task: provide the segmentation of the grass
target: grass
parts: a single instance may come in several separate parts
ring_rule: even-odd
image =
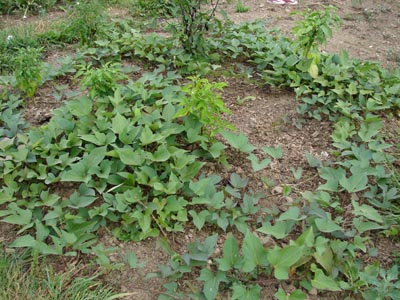
[[[63,273],[55,273],[51,267],[42,262],[35,266],[34,263],[27,264],[23,262],[14,254],[8,254],[3,251],[0,254],[0,300],[30,300],[32,299],[39,300],[106,300],[117,299],[120,295],[115,295],[111,288],[103,286],[100,281],[96,280],[99,274],[89,277],[76,277],[82,268],[75,266]]]
[[[105,8],[100,2],[94,1],[93,2],[83,3],[70,7],[64,16],[49,22],[40,20],[33,24],[27,24],[0,29],[0,75],[9,75],[14,69],[14,63],[15,53],[21,48],[43,48],[47,50],[78,42],[82,45],[89,45],[92,41],[96,40],[95,36],[99,35],[106,26],[108,19],[105,12]]]
[[[249,7],[244,6],[243,2],[241,1],[243,0],[238,0],[236,7],[236,12],[239,13],[245,13],[249,11]]]

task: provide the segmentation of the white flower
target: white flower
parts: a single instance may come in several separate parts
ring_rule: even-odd
[[[76,5],[79,5],[81,3],[78,1],[77,0]]]
[[[27,16],[25,15],[23,15],[23,19],[27,19]]]
[[[326,159],[329,158],[329,153],[325,151],[322,151],[320,155],[324,158]]]
[[[6,39],[7,42],[13,39],[13,35],[8,35]]]

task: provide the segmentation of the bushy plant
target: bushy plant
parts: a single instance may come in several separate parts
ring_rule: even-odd
[[[78,77],[82,75],[82,79],[81,84],[83,88],[89,88],[89,91],[92,98],[97,96],[102,97],[113,94],[119,80],[126,79],[127,77],[121,70],[121,64],[117,63],[106,63],[100,67],[95,69],[92,65],[85,66],[77,72],[76,76]]]
[[[24,12],[24,18],[28,17],[27,16],[28,11],[33,11],[37,12],[44,11],[52,7],[56,4],[57,0],[3,0],[0,4],[0,13],[4,14],[9,13],[14,10],[20,10]]]
[[[42,76],[42,63],[40,59],[41,53],[41,49],[33,48],[28,47],[20,49],[16,56],[14,61],[15,69],[14,74],[16,81],[16,85],[21,91],[25,93],[28,98],[33,97],[35,93],[37,88],[42,84],[43,77]]]
[[[320,53],[318,47],[326,43],[327,39],[332,37],[332,28],[337,28],[341,23],[340,17],[333,12],[337,9],[331,5],[322,10],[316,10],[314,11],[308,10],[302,13],[303,19],[297,22],[295,26],[293,27],[292,32],[296,38],[293,44],[297,52],[298,50],[304,60],[300,63],[304,69],[309,72],[312,77],[318,77],[318,65],[320,61]]]
[[[135,3],[139,13],[148,15],[148,14],[156,16],[171,16],[172,10],[175,0],[137,0]]]
[[[203,124],[206,126],[208,132],[203,132],[212,136],[223,129],[233,129],[234,127],[225,120],[221,118],[222,113],[230,113],[229,109],[226,108],[220,95],[215,93],[218,91],[222,91],[227,84],[223,82],[215,83],[211,83],[206,79],[202,79],[194,77],[189,77],[192,81],[183,87],[182,91],[186,93],[186,97],[182,97],[180,100],[181,109],[177,113],[176,117],[181,117],[191,115],[199,120]]]
[[[204,38],[204,34],[215,24],[212,23],[216,21],[214,15],[220,1],[186,0],[175,0],[171,15],[179,20],[178,24],[171,25],[172,32],[177,36],[183,47],[188,53],[205,55],[207,48]],[[205,9],[203,4],[209,4],[211,8],[209,10]]]
[[[15,7],[16,9],[16,1],[14,0],[2,0],[0,3],[0,13],[3,14],[7,14],[11,12]]]
[[[0,30],[0,74],[9,74],[15,69],[14,60],[19,50],[23,48],[39,48],[39,42],[35,35],[34,30],[32,26],[21,26],[17,27],[7,28],[3,30]]]
[[[103,27],[106,23],[106,15],[104,6],[97,0],[89,0],[87,1],[82,1],[78,2],[69,10],[68,17],[68,21],[64,28],[61,28],[60,39],[66,42],[79,41],[81,45],[91,45],[94,41],[96,36],[104,29]]]

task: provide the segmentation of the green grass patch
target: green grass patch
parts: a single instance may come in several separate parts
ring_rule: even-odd
[[[48,265],[44,262],[34,263],[25,263],[19,259],[18,254],[5,254],[1,249],[0,256],[0,299],[5,300],[12,300],[16,299],[23,300],[35,299],[46,300],[68,300],[72,299],[77,300],[108,300],[115,299],[115,294],[110,287],[104,286],[98,279],[99,274],[86,277],[82,277],[78,274],[82,271],[79,266],[70,268],[66,271],[61,273],[55,273],[50,265]]]

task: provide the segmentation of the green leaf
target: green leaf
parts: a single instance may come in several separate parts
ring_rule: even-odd
[[[146,262],[138,263],[138,259],[135,253],[131,251],[128,251],[126,255],[126,260],[128,263],[131,269],[142,268],[144,267],[145,263]]]
[[[382,120],[376,117],[377,118],[370,118],[365,121],[361,123],[360,129],[358,133],[359,137],[361,138],[363,142],[369,142],[374,140],[374,136],[378,134],[383,125]]]
[[[160,136],[157,135],[153,133],[151,129],[146,125],[142,131],[140,138],[140,142],[141,141],[143,145],[147,145],[155,142],[159,140],[160,140]]]
[[[97,198],[97,197],[90,195],[85,195],[79,192],[74,192],[67,201],[69,202],[68,205],[69,207],[76,208],[83,208],[88,206],[94,202]]]
[[[398,279],[399,272],[398,271],[398,264],[394,265],[388,270],[387,271],[386,280],[389,282],[393,281],[397,281]]]
[[[30,235],[26,235],[19,237],[11,243],[10,247],[17,247],[15,248],[26,247],[32,248],[35,246],[36,242],[36,240]]]
[[[235,47],[238,47],[240,45],[240,41],[237,39],[235,38],[231,40],[231,45]]]
[[[214,300],[216,297],[218,293],[220,281],[225,282],[227,281],[225,273],[218,270],[216,275],[210,270],[205,268],[203,269],[202,269],[199,278],[198,276],[198,280],[203,281],[205,282],[203,288],[203,293],[207,300]]]
[[[12,152],[12,155],[14,159],[14,161],[18,162],[22,162],[26,161],[29,151],[28,149],[24,147],[19,147],[16,152]]]
[[[81,135],[80,138],[85,141],[87,141],[94,144],[99,146],[106,145],[107,139],[105,134],[97,131],[93,131],[93,134],[89,134]]]
[[[301,167],[296,168],[296,169],[292,167],[290,167],[290,171],[291,170],[293,175],[296,180],[297,180],[301,179],[303,172],[303,168]]]
[[[317,158],[310,153],[306,153],[305,156],[307,160],[308,163],[311,167],[318,168],[322,167],[322,162]]]
[[[91,177],[88,173],[88,167],[84,161],[79,162],[71,165],[71,169],[63,172],[61,176],[61,181],[74,182],[83,182],[88,183]]]
[[[145,160],[144,156],[141,152],[137,150],[135,151],[131,148],[125,147],[127,148],[121,148],[116,150],[122,163],[127,164],[125,165],[139,166],[143,165],[143,164]]]
[[[85,97],[81,97],[77,100],[70,101],[68,104],[68,108],[71,114],[75,116],[80,117],[86,116],[91,114],[92,108],[92,100],[88,97],[83,96]]]
[[[322,270],[318,268],[315,264],[311,264],[311,269],[314,273],[314,278],[311,282],[313,287],[320,290],[339,291],[341,291],[341,289],[335,280],[331,277],[326,276]]]
[[[124,143],[126,145],[131,145],[134,140],[136,139],[139,134],[141,130],[141,128],[140,126],[134,127],[136,126],[130,126],[124,130],[119,136],[120,141]]]
[[[273,147],[270,147],[266,146],[262,148],[263,152],[269,155],[273,158],[275,159],[279,159],[283,157],[283,151],[282,147],[276,147],[278,148]]]
[[[264,223],[262,227],[256,230],[264,234],[271,235],[277,239],[282,239],[286,237],[290,232],[292,228],[293,224],[293,222],[281,221],[276,221],[275,225],[271,225],[268,221],[268,223]]]
[[[213,143],[213,144],[208,150],[208,151],[214,159],[220,157],[221,153],[225,148],[225,145],[220,142],[215,142],[217,143]]]
[[[274,268],[274,273],[275,277],[279,280],[285,280],[289,278],[289,270],[303,255],[303,248],[295,245],[291,245],[293,246],[288,246],[284,248],[277,247],[273,249],[268,251],[268,255],[267,256],[270,263]]]
[[[318,71],[318,66],[314,63],[313,63],[308,70],[308,72],[313,79],[314,77],[314,79],[318,77],[319,69]]]
[[[267,259],[266,251],[263,246],[259,238],[254,234],[249,231],[247,231],[244,239],[242,245],[242,249],[243,259],[244,263],[242,269],[243,272],[251,272],[258,266],[266,266],[268,262]]]
[[[287,294],[283,289],[279,288],[278,292],[273,295],[279,300],[303,300],[307,299],[307,295],[301,291],[300,290],[296,290],[289,294],[289,293]]]
[[[281,214],[277,220],[279,221],[292,220],[297,221],[301,220],[305,218],[304,216],[300,216],[300,212],[301,213],[299,208],[295,206],[292,206],[285,212]]]
[[[313,255],[317,263],[319,263],[324,269],[330,275],[334,266],[334,259],[332,251],[330,248],[327,248],[322,255],[319,255],[317,252]]]
[[[204,243],[197,242],[191,243],[188,245],[189,253],[186,253],[181,256],[184,262],[189,266],[193,264],[193,262],[207,262],[210,256],[214,253],[217,242],[218,236],[219,235],[215,234],[212,236],[207,237]]]
[[[339,181],[344,179],[346,174],[346,171],[342,168],[337,168],[337,169],[329,167],[324,167],[319,169],[320,173],[321,171],[320,177],[326,180],[326,183],[318,187],[318,190],[323,190],[335,192],[338,191],[338,187]]]
[[[254,171],[257,172],[263,169],[268,166],[271,162],[271,159],[267,158],[259,162],[258,158],[252,153],[247,157],[251,162],[251,164]]]
[[[353,210],[354,215],[358,216],[362,216],[366,218],[379,223],[383,223],[383,221],[384,221],[382,216],[376,209],[369,205],[363,204],[364,205],[360,205],[354,200],[352,200],[352,204],[354,208],[354,212]]]
[[[50,230],[38,220],[35,220],[36,237],[38,241],[43,241],[49,236]]]
[[[258,212],[259,208],[259,206],[257,205],[259,198],[259,197],[253,195],[245,194],[240,205],[241,208],[243,213],[247,215],[254,215]]]
[[[0,205],[4,204],[8,202],[12,202],[16,200],[15,199],[13,196],[14,193],[10,190],[6,191],[0,191]],[[0,214],[1,216],[1,212]]]
[[[247,286],[235,282],[232,287],[232,291],[233,291],[232,295],[231,300],[256,300],[261,299],[261,290],[260,286],[256,285]]]
[[[317,227],[320,231],[328,233],[336,231],[340,231],[343,229],[333,221],[329,219],[323,219],[319,218],[315,220],[315,223]]]
[[[234,267],[238,260],[239,256],[239,250],[238,243],[235,238],[231,233],[229,233],[227,238],[224,243],[223,248],[223,257],[220,259],[216,259],[219,265],[218,269],[225,272],[230,270]]]
[[[361,233],[374,230],[383,229],[384,227],[383,225],[373,222],[366,222],[361,219],[363,218],[354,218],[353,221],[354,226],[357,230],[357,231]]]
[[[300,236],[296,239],[295,244],[299,246],[305,246],[310,248],[314,246],[315,246],[315,238],[314,231],[312,226],[309,227],[309,228],[304,231],[303,232]]]
[[[237,135],[231,132],[227,131],[222,131],[221,133],[222,135],[232,147],[242,152],[246,153],[250,153],[256,149],[256,147],[250,144],[246,135],[245,135],[241,132]]]
[[[20,225],[26,225],[30,224],[32,217],[32,211],[28,209],[24,210],[19,208],[17,210],[17,214],[10,215],[4,218],[1,221],[6,223]]]
[[[162,114],[163,119],[167,122],[171,122],[173,120],[176,113],[175,106],[170,103],[168,103],[164,108]]]
[[[64,230],[61,230],[61,238],[67,243],[65,244],[70,244],[70,245],[74,244],[77,240],[76,234],[68,232]]]
[[[237,189],[242,189],[246,187],[249,181],[249,180],[245,178],[243,180],[238,174],[234,173],[230,175],[230,181],[229,181],[232,186]]]
[[[107,149],[107,147],[105,146],[103,147],[99,147],[94,149],[90,151],[89,155],[88,155],[82,159],[88,164],[86,165],[93,166],[98,166],[104,159],[106,155]]]
[[[153,153],[153,157],[154,161],[159,162],[163,162],[168,160],[171,156],[171,155],[166,145],[164,144],[162,145],[160,145],[157,150]]]
[[[209,215],[210,217],[210,212],[206,210],[201,211],[198,215],[195,210],[190,210],[189,213],[192,217],[193,219],[193,223],[196,227],[200,231],[203,227],[206,221],[206,219]]]
[[[219,182],[222,179],[218,176],[210,176],[208,177],[202,178],[196,181],[191,181],[189,185],[189,187],[193,192],[194,193],[199,196],[204,196],[208,195],[213,196],[216,192],[215,184]]]
[[[112,126],[111,128],[114,133],[120,135],[130,126],[130,122],[123,116],[122,115],[117,113],[113,118],[112,121]]]
[[[186,167],[193,163],[196,159],[197,158],[195,155],[191,155],[183,153],[182,154],[175,157],[175,161],[174,168],[179,169],[185,168]]]
[[[341,178],[339,181],[340,185],[348,191],[348,192],[353,193],[364,190],[367,188],[368,181],[368,177],[365,174],[359,173],[353,175],[348,178]]]

